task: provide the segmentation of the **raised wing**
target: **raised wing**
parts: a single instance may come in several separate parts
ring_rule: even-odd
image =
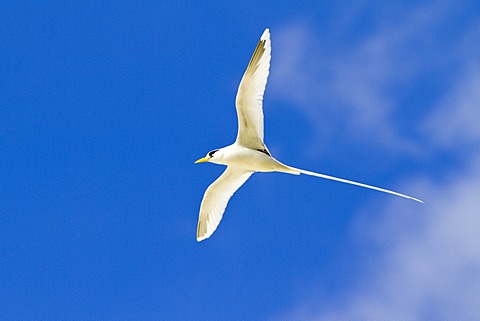
[[[238,119],[238,133],[236,143],[249,148],[256,149],[265,149],[264,142],[263,107],[262,108],[263,97],[269,73],[271,54],[271,45],[269,29],[266,29],[262,35],[240,83],[236,98],[236,107]]]
[[[236,190],[238,190],[253,173],[254,172],[239,169],[229,166],[219,178],[208,187],[205,193],[201,204],[196,237],[198,242],[199,242],[211,236],[219,224],[221,220],[226,207],[229,200]]]

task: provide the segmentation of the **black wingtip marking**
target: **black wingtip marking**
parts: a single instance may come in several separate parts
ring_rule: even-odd
[[[258,62],[263,55],[265,51],[265,48],[266,40],[260,40],[258,44],[257,45],[248,65],[248,67],[257,67],[255,66],[259,63]]]
[[[267,149],[265,148],[263,149],[257,149],[257,151],[261,152],[271,157],[271,155]]]

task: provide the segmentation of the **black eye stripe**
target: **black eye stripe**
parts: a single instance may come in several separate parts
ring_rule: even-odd
[[[209,156],[212,157],[213,157],[213,153],[214,154],[219,150],[217,149],[215,150],[213,150],[208,153]]]

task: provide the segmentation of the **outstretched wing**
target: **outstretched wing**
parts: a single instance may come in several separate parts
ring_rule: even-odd
[[[253,149],[265,149],[263,140],[264,136],[263,111],[262,102],[269,72],[271,55],[271,45],[269,29],[266,29],[262,35],[260,40],[253,54],[239,86],[236,98],[236,106],[238,121],[238,133],[236,142],[241,145]]]
[[[208,187],[205,193],[201,204],[196,237],[197,241],[201,241],[211,236],[219,224],[221,220],[226,207],[229,200],[236,190],[238,190],[253,173],[254,172],[239,169],[229,166],[219,178]]]

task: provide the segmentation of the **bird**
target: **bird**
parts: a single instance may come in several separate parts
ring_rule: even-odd
[[[261,36],[239,85],[235,102],[238,121],[238,130],[235,142],[228,146],[210,151],[206,156],[197,160],[195,164],[206,162],[228,166],[226,170],[206,189],[201,203],[196,236],[198,242],[209,238],[217,228],[224,214],[227,204],[232,196],[249,178],[254,172],[279,172],[297,175],[303,174],[354,185],[394,195],[423,203],[420,199],[390,190],[324,174],[308,171],[283,164],[272,156],[264,141],[264,129],[263,98],[269,73],[271,56],[271,47],[270,32],[267,27]]]

